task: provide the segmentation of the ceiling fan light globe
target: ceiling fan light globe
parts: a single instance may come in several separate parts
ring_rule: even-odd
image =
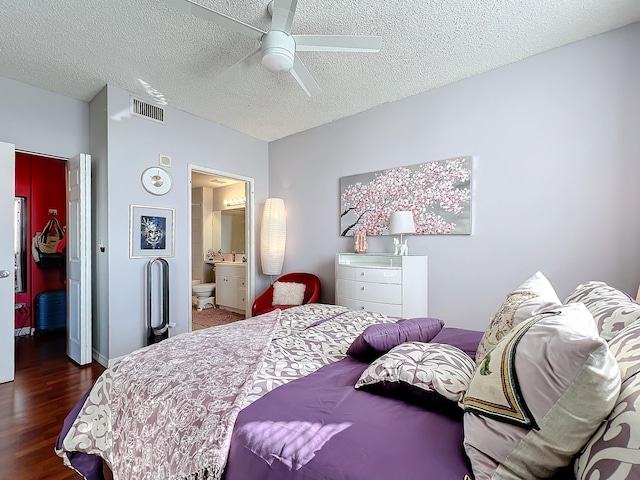
[[[264,52],[262,58],[262,65],[267,69],[273,72],[288,72],[293,68],[294,62],[294,58],[290,51],[276,47],[273,47]]]
[[[293,38],[284,32],[276,30],[271,30],[265,34],[262,40],[262,65],[267,69],[274,72],[288,72],[293,68],[295,56],[295,42]]]

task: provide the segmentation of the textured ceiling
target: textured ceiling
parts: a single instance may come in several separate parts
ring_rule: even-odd
[[[20,0],[0,2],[0,75],[88,102],[108,83],[149,99],[142,82],[161,93],[169,105],[264,140],[270,141],[483,72],[517,60],[640,20],[640,0],[433,0],[429,1],[331,0],[299,0],[292,30],[292,34],[345,34],[382,36],[382,50],[378,53],[299,52],[300,56],[324,92],[319,96],[308,98],[290,74],[275,74],[255,66],[236,83],[220,84],[215,77],[260,46],[259,42],[169,7],[163,0]],[[271,23],[263,0],[197,0],[201,4],[266,31]]]

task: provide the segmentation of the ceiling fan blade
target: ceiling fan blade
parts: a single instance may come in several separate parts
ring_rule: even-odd
[[[278,30],[290,34],[294,15],[297,5],[297,0],[273,0],[272,11],[272,30]]]
[[[183,12],[217,24],[228,29],[255,39],[260,40],[266,32],[264,32],[250,25],[244,23],[238,20],[195,3],[190,0],[164,0],[167,4]]]
[[[345,52],[377,52],[381,49],[382,38],[378,36],[363,36],[341,35],[293,35],[296,45],[296,51],[322,51]]]
[[[224,83],[229,83],[238,78],[248,71],[252,67],[260,62],[261,58],[261,48],[258,49],[235,64],[229,68],[217,77],[216,81]]]
[[[313,96],[320,95],[322,91],[304,64],[296,54],[294,65],[291,71],[291,73],[296,80],[304,90],[308,96]]]

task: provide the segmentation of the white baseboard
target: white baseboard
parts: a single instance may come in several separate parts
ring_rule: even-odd
[[[103,355],[99,353],[96,349],[92,349],[92,358],[104,367],[106,368],[111,367],[124,358],[126,355],[121,356],[113,359],[108,359]]]
[[[92,358],[100,364],[106,368],[108,367],[108,359],[104,356],[99,353],[96,349],[92,349]]]
[[[23,327],[18,329],[14,329],[14,335],[17,336],[33,335],[35,331],[35,328],[29,327]]]

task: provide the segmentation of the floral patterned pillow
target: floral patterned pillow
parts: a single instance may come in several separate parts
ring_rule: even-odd
[[[508,294],[506,299],[492,319],[481,340],[476,353],[476,364],[479,365],[490,350],[495,347],[512,328],[537,314],[561,305],[561,303],[548,279],[541,272],[537,272],[516,289]]]
[[[416,399],[423,404],[440,403],[445,399],[456,403],[461,400],[472,377],[475,365],[472,359],[460,349],[450,345],[435,343],[409,342],[397,346],[373,362],[363,373],[357,382],[355,388],[408,399]]]

